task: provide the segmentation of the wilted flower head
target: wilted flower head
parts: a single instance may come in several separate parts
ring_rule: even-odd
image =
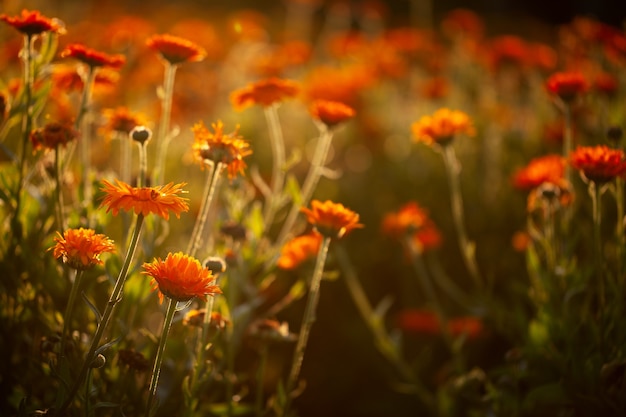
[[[626,164],[624,152],[620,149],[613,149],[603,145],[589,147],[579,147],[570,154],[570,162],[574,168],[579,170],[587,179],[598,184],[602,184],[610,181],[626,172]]]
[[[317,256],[322,242],[322,235],[318,233],[314,232],[308,234],[299,236],[294,238],[289,241],[282,247],[280,256],[277,262],[277,266],[281,269],[287,270],[291,270],[295,269],[304,262]]]
[[[323,123],[326,127],[331,128],[353,117],[356,113],[353,108],[341,102],[318,99],[311,104],[309,111],[314,119]]]
[[[566,103],[572,102],[576,97],[586,92],[589,88],[588,80],[579,72],[558,72],[549,77],[546,83],[546,87],[549,92],[558,96]]]
[[[518,170],[513,177],[513,185],[517,188],[523,190],[529,190],[537,187],[546,181],[555,184],[560,184],[564,179],[565,166],[567,162],[561,155],[552,154],[539,157],[531,160],[526,167]]]
[[[79,270],[84,270],[89,269],[96,265],[104,263],[100,259],[100,254],[113,252],[115,248],[112,240],[102,234],[96,234],[94,230],[90,229],[79,228],[77,229],[67,229],[62,236],[58,231],[54,241],[57,243],[51,249],[55,258],[60,259],[70,267]]]
[[[73,58],[78,60],[92,68],[101,67],[107,67],[117,69],[121,68],[125,64],[126,60],[125,56],[119,54],[111,55],[89,48],[84,45],[79,43],[75,43],[67,46],[61,53],[61,57],[66,58]]]
[[[472,136],[476,133],[471,120],[464,112],[443,108],[436,111],[432,116],[428,115],[413,123],[411,127],[415,140],[430,144],[436,143],[444,146],[449,144],[457,134],[465,134]]]
[[[168,34],[154,35],[146,40],[146,45],[151,49],[155,51],[165,60],[174,66],[185,62],[195,62],[202,61],[206,55],[206,51],[201,47],[189,40]]]
[[[198,260],[182,253],[182,251],[177,253],[169,253],[164,261],[160,258],[156,259],[151,263],[143,263],[143,273],[153,278],[153,288],[159,290],[159,297],[162,301],[163,294],[175,301],[188,301],[195,297],[206,299],[206,295],[213,295],[221,293],[220,287],[213,285],[215,278],[208,269],[204,268]]]
[[[307,217],[308,222],[320,233],[327,237],[336,238],[340,238],[354,229],[364,227],[359,222],[359,215],[353,211],[345,207],[341,204],[333,202],[329,200],[322,202],[318,200],[312,200],[310,209],[303,207],[301,210]]]
[[[234,132],[227,134],[223,133],[223,122],[219,120],[212,124],[213,132],[209,131],[202,121],[194,125],[192,129],[194,136],[193,150],[196,157],[200,162],[209,161],[225,164],[227,167],[230,179],[234,177],[239,173],[243,174],[246,164],[243,158],[253,153],[249,148],[249,144],[238,135],[239,126],[237,126]]]
[[[300,92],[300,88],[297,82],[290,80],[275,78],[270,78],[246,85],[246,87],[233,91],[230,96],[231,103],[235,109],[239,111],[256,104],[266,107],[289,98],[293,98]]]
[[[117,186],[103,179],[104,188],[100,189],[106,193],[100,207],[106,207],[106,212],[112,211],[113,215],[117,215],[120,210],[130,211],[133,210],[136,215],[140,213],[145,216],[151,213],[158,215],[167,220],[169,219],[169,212],[172,211],[179,218],[181,212],[185,212],[189,210],[187,199],[178,195],[186,192],[181,188],[187,183],[176,184],[170,183],[164,186],[148,187],[133,187],[119,180],[115,181]]]
[[[34,130],[30,133],[30,139],[33,145],[34,149],[39,149],[43,148],[55,150],[58,146],[64,146],[71,141],[77,138],[78,132],[73,127],[73,126],[67,123],[54,122],[50,122],[42,127]]]
[[[60,34],[66,33],[63,23],[57,19],[51,19],[44,16],[38,11],[30,11],[23,8],[21,15],[12,17],[5,14],[0,15],[0,19],[20,32],[28,36],[38,35],[45,32],[52,32]]]

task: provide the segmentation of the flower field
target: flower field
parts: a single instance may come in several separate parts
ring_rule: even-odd
[[[0,416],[259,416],[554,416],[626,416],[626,248],[624,194],[626,175],[623,130],[626,120],[626,31],[583,15],[553,27],[530,19],[511,25],[465,8],[432,15],[417,2],[401,17],[382,2],[285,0],[263,10],[209,3],[107,5],[12,2],[0,15],[0,328]]]

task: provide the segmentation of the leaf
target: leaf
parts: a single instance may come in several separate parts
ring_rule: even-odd
[[[95,351],[94,356],[95,357],[99,354],[100,354],[106,351],[108,348],[122,340],[122,336],[119,337],[101,346]]]
[[[307,290],[307,286],[305,280],[298,280],[298,281],[294,283],[291,287],[289,291],[289,295],[294,299],[292,300],[297,300],[301,298],[305,295]]]
[[[301,190],[298,182],[294,175],[290,174],[286,180],[285,191],[287,195],[291,197],[295,205],[299,205],[302,203],[302,199]]]
[[[83,292],[82,290],[81,295],[83,299],[87,304],[90,309],[94,314],[96,317],[96,321],[98,325],[103,317],[97,308],[89,299],[86,295],[84,291]]]
[[[252,207],[248,216],[245,221],[245,225],[255,238],[259,239],[262,235],[264,230],[264,223],[262,210],[261,205],[258,201]]]

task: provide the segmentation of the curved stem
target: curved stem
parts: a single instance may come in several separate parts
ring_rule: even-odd
[[[270,227],[277,209],[282,192],[285,175],[284,169],[285,163],[285,153],[283,135],[278,116],[277,105],[270,105],[264,109],[265,116],[268,124],[273,157],[272,172],[271,193],[270,200],[266,202],[264,217],[264,223],[267,231]]]
[[[63,329],[61,337],[61,356],[65,356],[65,351],[67,338],[67,334],[70,328],[72,317],[76,302],[76,298],[85,272],[81,270],[77,270],[71,289],[64,317]]]
[[[165,67],[163,90],[163,96],[161,100],[161,112],[156,145],[156,152],[157,158],[154,170],[153,184],[162,184],[164,176],[166,154],[169,141],[169,135],[174,82],[177,66],[166,62]]]
[[[167,338],[173,319],[176,309],[177,302],[168,297],[168,305],[165,320],[163,326],[162,334],[159,343],[156,355],[153,369],[149,388],[149,392],[145,416],[150,417],[151,415],[152,405],[157,389],[161,366]]]
[[[85,358],[78,376],[74,382],[68,396],[59,408],[57,414],[62,416],[64,411],[68,408],[81,385],[95,357],[98,346],[106,328],[112,316],[115,306],[121,300],[124,285],[127,277],[128,271],[136,250],[144,218],[142,214],[137,215],[135,227],[124,263],[116,281],[115,285],[101,318],[91,343],[90,348]]]
[[[210,211],[211,205],[220,177],[221,172],[225,165],[219,161],[208,178],[207,187],[205,187],[206,194],[201,205],[200,212],[196,220],[192,234],[192,235],[189,241],[187,253],[191,256],[195,256],[196,253],[203,241],[202,236],[208,215]]]
[[[289,376],[286,387],[287,402],[283,411],[283,417],[288,414],[292,398],[292,392],[297,382],[300,372],[311,328],[315,320],[316,309],[319,297],[320,285],[331,239],[328,237],[324,237],[318,253],[314,270],[309,290],[309,293],[302,323],[297,342]]]

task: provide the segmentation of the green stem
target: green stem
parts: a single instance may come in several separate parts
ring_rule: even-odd
[[[595,272],[597,277],[598,287],[598,299],[600,312],[603,314],[606,306],[606,285],[603,270],[603,254],[601,234],[601,186],[590,180],[589,185],[589,192],[592,200],[593,216],[593,234],[594,238],[593,242],[594,248],[594,260]]]
[[[222,162],[218,162],[208,177],[203,200],[201,204],[200,211],[196,220],[188,245],[187,252],[190,256],[194,256],[201,245],[203,241],[203,233],[207,218],[210,211],[212,201],[219,181],[221,172],[225,166]]]
[[[571,110],[569,104],[563,103],[562,107],[563,111],[564,121],[564,127],[563,150],[563,157],[567,160],[569,160],[572,149],[573,135],[571,123]],[[572,184],[572,172],[570,164],[565,164],[565,171],[564,176],[568,184]]]
[[[282,195],[282,190],[284,182],[285,174],[284,170],[285,166],[285,152],[283,136],[278,116],[277,105],[271,105],[264,108],[265,115],[269,129],[270,139],[273,159],[272,172],[271,193],[270,200],[266,202],[264,217],[264,223],[267,231],[270,227],[277,209],[279,201]]]
[[[70,328],[72,317],[76,302],[76,298],[85,272],[81,270],[77,270],[70,292],[70,293],[64,316],[64,322],[63,329],[61,337],[61,356],[65,357],[65,351],[67,338],[67,334]]]
[[[618,243],[617,256],[617,268],[619,280],[623,281],[624,274],[623,274],[624,256],[626,244],[626,235],[624,232],[624,182],[619,176],[615,180],[615,188],[616,210],[617,219],[616,226],[616,234]]]
[[[164,352],[167,338],[176,310],[177,302],[174,300],[168,297],[168,306],[162,332],[157,351],[151,378],[145,416],[150,417],[152,414],[152,404],[156,394]]]
[[[264,400],[263,395],[264,388],[263,383],[267,364],[268,354],[268,345],[264,340],[259,352],[260,358],[259,366],[257,372],[257,384],[255,396],[255,415],[258,417],[262,417],[264,413],[264,408],[263,404]]]
[[[120,144],[120,178],[124,183],[130,184],[131,178],[132,154],[132,140],[128,134],[121,134],[121,132],[118,136]]]
[[[465,264],[477,288],[481,289],[484,285],[477,266],[475,258],[475,244],[468,239],[467,233],[465,227],[463,204],[459,178],[460,170],[460,165],[457,159],[452,145],[447,145],[443,147],[444,164],[446,168],[451,197],[451,206],[454,222],[457,232],[457,236],[461,254]]]
[[[127,276],[129,268],[137,248],[144,217],[141,213],[136,218],[136,222],[135,227],[124,263],[116,281],[115,285],[101,318],[91,343],[90,348],[86,356],[78,376],[74,382],[68,396],[59,408],[56,415],[63,415],[63,413],[70,405],[80,386],[84,380],[92,362],[95,358],[99,343],[112,316],[116,304],[121,300],[123,289]]]
[[[146,187],[147,167],[147,142],[137,144],[139,145],[139,174],[138,178],[137,187]]]
[[[57,218],[57,226],[60,232],[64,231],[66,227],[65,224],[64,207],[62,187],[62,175],[60,171],[60,150],[58,144],[55,148],[54,173],[56,186],[55,195]]]
[[[316,318],[316,309],[319,297],[321,281],[331,239],[328,237],[324,237],[318,253],[314,270],[310,285],[308,297],[303,320],[297,342],[289,376],[286,387],[287,402],[283,411],[283,416],[287,416],[289,411],[293,394],[292,392],[296,385],[300,372],[311,328]]]
[[[80,143],[81,161],[83,173],[83,200],[85,207],[90,207],[92,202],[93,190],[91,179],[91,135],[89,113],[91,105],[91,99],[96,73],[96,68],[89,67],[84,85],[79,112],[75,124],[76,129],[81,131]]]
[[[157,158],[154,170],[155,175],[153,184],[159,184],[163,183],[167,148],[169,143],[171,111],[172,105],[174,83],[177,66],[166,62],[165,66],[163,90],[163,96],[161,102],[161,112],[156,145],[156,152]]]

